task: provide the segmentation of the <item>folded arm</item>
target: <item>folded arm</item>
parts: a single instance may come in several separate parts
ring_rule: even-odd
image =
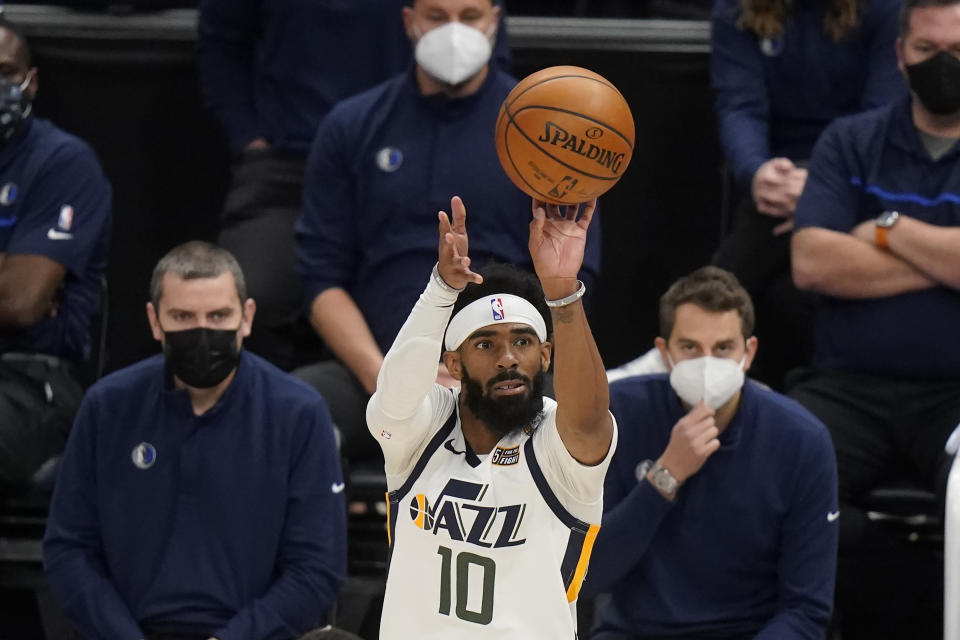
[[[960,291],[960,227],[946,227],[929,224],[912,217],[902,215],[893,228],[888,230],[888,247],[891,254],[908,263],[925,276],[940,285]],[[868,221],[861,232],[867,241],[873,242],[875,237],[874,223]]]
[[[881,298],[930,288],[936,285],[935,281],[908,262],[887,251],[882,250],[850,234],[817,227],[808,227],[795,232],[791,244],[793,278],[797,287],[838,298],[855,299]]]

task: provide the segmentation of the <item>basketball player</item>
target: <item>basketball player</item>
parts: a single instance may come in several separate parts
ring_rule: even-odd
[[[439,212],[439,260],[426,287],[385,358],[367,413],[368,426],[383,450],[389,495],[389,537],[391,557],[379,638],[513,638],[553,640],[576,638],[575,604],[602,513],[602,483],[615,445],[615,424],[609,412],[605,372],[581,303],[584,287],[577,279],[595,203],[586,204],[578,217],[576,207],[559,208],[534,201],[528,248],[539,279],[504,265],[489,267],[480,274],[471,271],[463,202],[456,196],[451,203],[452,220]],[[554,374],[556,401],[541,396],[540,387],[555,347],[558,353]],[[434,382],[443,344],[443,361],[463,390],[450,390]]]

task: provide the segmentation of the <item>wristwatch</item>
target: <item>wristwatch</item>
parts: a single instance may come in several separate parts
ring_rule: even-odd
[[[894,226],[901,214],[897,211],[884,211],[875,219],[875,242],[877,247],[884,249],[888,249],[888,230]]]
[[[648,480],[662,493],[666,495],[673,496],[680,487],[680,483],[667,468],[662,466],[657,462],[649,460],[644,460],[637,468],[636,473],[638,481]]]

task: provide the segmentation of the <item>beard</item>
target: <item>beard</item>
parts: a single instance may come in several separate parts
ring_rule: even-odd
[[[539,371],[532,380],[519,372],[511,370],[505,371],[487,381],[485,386],[469,375],[467,369],[463,366],[463,376],[461,382],[467,408],[492,432],[501,438],[515,431],[533,424],[543,409],[544,371]],[[527,390],[524,394],[495,398],[491,395],[494,385],[510,380],[516,380],[525,384]]]

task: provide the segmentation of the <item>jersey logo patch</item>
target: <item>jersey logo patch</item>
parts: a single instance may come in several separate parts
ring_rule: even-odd
[[[13,204],[16,200],[18,192],[18,186],[14,183],[10,182],[5,184],[0,190],[0,205],[7,206]]]
[[[498,506],[481,504],[489,486],[451,478],[437,497],[432,502],[423,494],[414,495],[409,504],[409,514],[415,527],[439,536],[444,534],[451,540],[463,542],[485,548],[502,548],[525,544],[525,538],[520,538],[519,534],[526,508],[525,504]]]
[[[508,466],[517,464],[519,460],[520,445],[509,448],[497,447],[491,457],[491,463],[502,466]]]
[[[134,465],[140,469],[144,470],[148,469],[154,465],[157,459],[157,452],[155,448],[151,443],[143,442],[134,447],[131,453],[131,458]]]
[[[72,206],[68,205],[63,205],[60,210],[57,225],[60,230],[65,231],[70,231],[74,216],[74,210]]]
[[[451,452],[458,455],[465,454],[466,451],[464,450],[459,451],[455,449],[453,445],[455,439],[451,439],[445,442],[445,448]]]
[[[377,152],[376,157],[376,164],[383,172],[391,173],[399,169],[403,162],[403,153],[398,149],[391,147],[385,147]]]
[[[763,38],[760,42],[760,48],[763,54],[769,57],[778,57],[783,53],[784,47],[783,37],[781,36],[769,37]]]

